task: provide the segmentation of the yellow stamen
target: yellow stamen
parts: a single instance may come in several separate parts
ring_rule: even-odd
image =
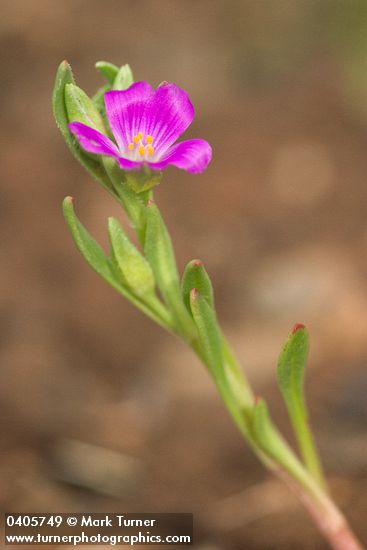
[[[153,140],[153,137],[151,135],[147,135],[146,138],[146,143],[148,144],[152,144]]]
[[[142,156],[144,156],[145,152],[145,147],[142,145],[140,145],[139,148],[139,154]]]
[[[130,142],[128,145],[128,149],[130,150],[133,150],[134,148],[134,143]]]
[[[148,155],[151,155],[149,156],[153,155],[154,151],[154,147],[150,145],[147,145],[146,148]]]
[[[141,141],[142,135],[141,133],[137,133],[139,134],[135,135],[133,139],[134,143],[137,143],[135,144],[139,143],[140,139]]]

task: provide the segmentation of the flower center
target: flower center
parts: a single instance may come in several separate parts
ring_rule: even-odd
[[[134,136],[132,141],[128,145],[128,149],[135,152],[135,156],[137,152],[140,157],[151,156],[154,154],[153,137],[149,135],[144,136],[142,132],[140,132]]]

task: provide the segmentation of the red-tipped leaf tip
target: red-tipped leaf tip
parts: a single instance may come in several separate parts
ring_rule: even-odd
[[[71,196],[68,196],[65,198],[66,202],[67,202],[72,204],[74,200],[75,199]]]
[[[255,406],[259,404],[259,403],[262,399],[263,398],[259,395],[255,395],[254,398],[254,404]]]
[[[292,330],[292,334],[294,334],[300,330],[302,330],[306,328],[304,324],[300,323],[296,323],[293,328]]]
[[[193,300],[197,299],[197,297],[199,293],[197,289],[196,288],[192,288],[194,289],[191,289],[190,294],[191,299]]]
[[[192,261],[192,266],[195,267],[202,267],[203,264],[201,260],[197,259],[196,259]]]
[[[147,206],[148,208],[151,207],[155,205],[155,203],[153,199],[149,199],[147,202]]]

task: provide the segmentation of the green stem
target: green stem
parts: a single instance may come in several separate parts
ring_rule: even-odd
[[[325,491],[327,491],[327,486],[323,472],[322,466],[312,433],[308,422],[306,410],[302,410],[293,408],[290,417],[302,458],[307,469],[321,488]]]
[[[323,536],[333,550],[364,550],[364,548],[357,539],[344,516],[334,503],[315,483],[313,479],[309,482],[315,485],[311,491],[305,489],[293,478],[284,470],[280,468],[275,464],[267,466],[274,474],[277,477],[287,485],[296,496],[308,513],[318,530]]]
[[[213,352],[221,354],[223,366],[222,376],[213,375],[219,393],[236,426],[264,466],[287,484],[305,507],[319,530],[334,550],[363,550],[350,529],[344,517],[327,494],[319,460],[307,421],[305,410],[298,409],[296,414],[291,416],[298,441],[306,466],[304,466],[273,424],[269,421],[267,434],[277,450],[274,454],[267,443],[262,444],[253,431],[253,413],[256,401],[252,390],[225,338],[219,328],[219,349]],[[179,296],[178,289],[174,289],[173,294],[169,293],[167,302],[174,322],[164,322],[166,328],[180,335],[193,350],[212,374],[216,371],[211,363],[212,359],[202,342],[199,331],[193,331],[192,320]],[[161,289],[167,296],[167,288]]]
[[[309,471],[302,464],[276,428],[273,429],[273,435],[281,446],[283,459],[281,464],[259,447],[249,428],[248,415],[248,410],[241,408],[226,392],[220,391],[223,401],[239,430],[255,454],[263,465],[290,488],[306,510],[319,531],[328,542],[332,550],[363,550],[363,546],[358,541],[344,516],[320,485],[316,481]],[[241,372],[237,362],[225,341],[226,352],[225,356],[230,362],[232,371],[236,371],[236,376]],[[204,364],[208,367],[200,349],[195,349],[196,353]],[[244,377],[242,381],[248,388],[248,392],[252,392]]]
[[[247,411],[252,409],[254,402],[254,395],[251,387],[244,373],[224,336],[222,334],[222,349],[226,372],[231,387],[236,399]]]
[[[149,302],[147,302],[147,306],[152,312],[156,317],[160,319],[160,323],[162,327],[167,329],[170,332],[174,332],[173,327],[173,323],[172,316],[165,306],[156,296],[149,298]]]
[[[271,437],[277,441],[277,447],[281,449],[281,461],[268,453],[266,449],[263,449],[253,435],[251,425],[251,419],[255,402],[252,390],[244,376],[241,369],[230,348],[227,342],[223,338],[223,349],[224,367],[228,385],[224,387],[216,384],[223,401],[240,431],[253,450],[260,459],[267,467],[276,461],[306,489],[312,492],[321,493],[314,481],[283,437],[273,425],[271,428]],[[211,367],[199,347],[196,352],[201,360],[211,373]],[[240,391],[244,389],[244,395]]]

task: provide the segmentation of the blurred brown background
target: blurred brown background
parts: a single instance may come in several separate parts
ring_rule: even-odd
[[[93,64],[99,59],[131,64],[136,80],[172,81],[189,90],[197,116],[187,135],[206,138],[214,147],[214,159],[204,176],[192,176],[170,168],[155,195],[174,237],[180,269],[189,259],[200,257],[213,277],[220,319],[257,392],[268,399],[273,414],[290,437],[290,431],[275,384],[275,365],[280,348],[294,322],[304,322],[310,329],[312,344],[307,387],[313,423],[335,498],[366,542],[367,480],[366,452],[367,332],[367,5],[365,1],[305,0],[199,0],[134,0],[1,0],[0,5],[1,73],[1,178],[0,227],[2,247],[0,333],[0,498],[3,511],[118,511],[192,511],[195,515],[195,547],[199,550],[278,549],[323,549],[324,545],[298,504],[256,461],[232,425],[204,369],[184,346],[134,310],[88,268],[74,247],[61,215],[62,197],[73,194],[79,217],[102,243],[106,243],[106,216],[121,215],[111,198],[77,165],[60,137],[51,114],[50,99],[56,67],[64,57],[71,63],[78,83],[91,95],[101,83]]]

